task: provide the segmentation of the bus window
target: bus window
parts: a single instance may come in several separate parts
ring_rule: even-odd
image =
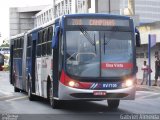
[[[52,25],[49,29],[49,35],[48,39],[49,37],[48,41],[51,41],[52,39],[53,32],[53,28]]]
[[[42,36],[42,43],[44,43],[45,39],[45,31],[44,29]]]
[[[46,43],[43,43],[42,46],[42,56],[45,56],[46,54]]]
[[[44,41],[47,42],[48,40],[48,29],[46,29],[45,32]]]
[[[51,47],[51,42],[48,42],[47,45],[47,55],[50,55],[51,53],[52,48]]]

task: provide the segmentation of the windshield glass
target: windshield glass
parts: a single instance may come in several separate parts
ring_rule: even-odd
[[[132,71],[132,66],[133,60],[132,55],[133,57],[132,47],[131,34],[130,32],[106,31],[86,31],[83,27],[78,31],[66,31],[66,66],[67,72],[71,75],[82,77],[119,77],[130,74]]]

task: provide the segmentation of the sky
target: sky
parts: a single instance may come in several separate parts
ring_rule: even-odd
[[[3,40],[8,38],[9,36],[9,7],[22,7],[33,6],[44,5],[48,5],[52,4],[53,0],[1,0],[0,7],[0,31],[1,35],[0,40],[0,44],[2,44]]]

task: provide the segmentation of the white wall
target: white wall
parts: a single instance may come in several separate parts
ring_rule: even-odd
[[[145,54],[144,58],[137,58],[137,62],[138,70],[137,77],[138,79],[142,79],[143,77],[143,71],[141,69],[143,65],[144,60],[147,61],[147,65],[148,63],[148,57],[147,59],[146,54],[148,51],[148,46],[147,45],[143,45],[139,48],[137,48],[137,53],[145,53]],[[151,74],[151,80],[154,80],[155,74],[155,59],[156,61],[155,56],[155,51],[158,51],[160,48],[160,44],[157,44],[156,46],[151,49],[151,68],[153,72]]]

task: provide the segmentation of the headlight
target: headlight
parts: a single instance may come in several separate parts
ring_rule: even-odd
[[[79,87],[79,84],[78,83],[73,81],[69,81],[68,85],[71,87],[77,87],[75,88]]]
[[[68,83],[70,87],[74,87],[75,83],[74,81],[71,81]]]
[[[133,86],[133,80],[131,79],[127,79],[127,81],[126,79],[124,83],[122,83],[122,87],[125,88],[125,87],[129,87]]]
[[[125,83],[127,87],[133,86],[133,80],[128,79],[127,81],[126,79],[126,83]]]

